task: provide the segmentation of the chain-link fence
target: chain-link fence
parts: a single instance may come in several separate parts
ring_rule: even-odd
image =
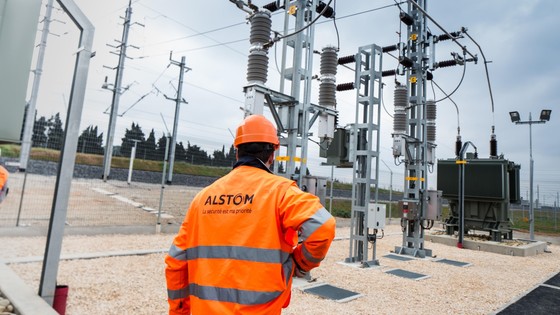
[[[100,179],[74,179],[72,183],[67,212],[66,224],[70,226],[89,226],[156,225],[159,219],[161,224],[182,222],[186,210],[191,200],[200,188],[177,185],[166,186],[163,190],[161,184],[154,184],[133,182],[129,184],[123,181],[111,180],[105,182]],[[15,172],[10,175],[10,191],[8,196],[0,206],[0,226],[47,226],[50,218],[56,180],[56,176],[29,174]]]
[[[541,207],[533,209],[534,215],[534,231],[540,233],[560,233],[560,210],[556,207]],[[512,220],[514,228],[528,230],[530,225],[529,220],[530,215],[528,206],[521,208],[514,208],[510,209],[510,217]]]

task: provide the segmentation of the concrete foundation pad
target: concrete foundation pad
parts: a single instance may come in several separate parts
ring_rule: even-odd
[[[540,241],[533,241],[521,239],[509,240],[505,240],[501,242],[467,239],[466,236],[463,242],[463,248],[468,249],[489,252],[506,255],[526,257],[544,253],[547,249],[547,243]],[[457,246],[458,236],[450,235],[433,235],[427,234],[425,237],[425,241],[453,246]]]

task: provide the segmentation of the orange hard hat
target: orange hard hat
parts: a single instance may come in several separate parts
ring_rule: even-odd
[[[238,126],[234,143],[234,147],[237,148],[240,144],[257,142],[273,144],[275,151],[279,146],[279,142],[275,126],[267,119],[261,115],[250,115],[244,119],[242,123]]]

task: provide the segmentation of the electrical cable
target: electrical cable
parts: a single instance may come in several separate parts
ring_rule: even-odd
[[[333,24],[335,29],[337,40],[337,52],[340,51],[340,36],[338,28],[336,22],[336,13],[333,17]],[[334,0],[333,7],[334,12],[336,12],[336,0]],[[327,5],[325,8],[325,10],[327,6],[328,7]]]
[[[146,47],[155,46],[159,45],[173,42],[191,38],[223,30],[237,26],[246,24],[246,22],[240,22],[238,23],[232,24],[230,25],[217,28],[202,32],[198,32],[198,33],[180,37],[173,39],[158,42],[145,45],[144,46]]]
[[[279,74],[281,75],[281,71],[278,64],[278,60],[277,45],[275,45],[274,48],[274,56],[275,66],[278,73]]]
[[[386,5],[384,6],[371,9],[354,13],[346,15],[346,16],[337,17],[338,20],[340,20],[351,17],[359,15],[376,11],[384,9],[397,5],[398,4],[389,4],[391,5]],[[316,23],[317,25],[325,23],[328,23],[328,21],[321,21],[323,22],[318,22]],[[408,2],[406,1],[402,1],[398,3],[401,4]]]
[[[226,98],[235,102],[242,103],[244,103],[244,101],[236,99],[233,98],[228,96],[211,90],[204,87],[199,86],[185,81],[184,83],[186,84],[197,88],[208,92],[222,97]]]
[[[326,11],[329,7],[333,0],[329,0],[329,1],[325,6],[321,12],[309,23],[305,26],[300,29],[295,31],[290,34],[287,34],[282,36],[276,37],[273,39],[268,43],[263,46],[265,46],[269,47],[275,43],[285,38],[290,37],[296,35],[305,30],[314,24]]]
[[[448,98],[456,92],[461,85],[465,76],[466,70],[466,61],[464,61],[463,66],[463,71],[462,76],[460,80],[460,81],[456,87],[451,93],[445,95],[447,96],[443,98],[442,99],[434,101],[437,103],[444,100]]]
[[[142,3],[138,3],[148,9],[154,12],[159,14],[163,17],[170,20],[196,33],[200,33],[200,32],[172,18],[171,18],[164,14]],[[245,54],[239,51],[228,46],[226,45],[234,42],[222,43],[209,36],[203,34],[201,35],[219,44],[224,46],[233,51],[244,56],[246,56]],[[233,41],[236,42],[238,41]]]
[[[320,149],[327,150],[328,150],[328,145],[327,147],[323,147],[322,144],[310,138],[308,138],[309,141],[314,143],[318,145]]]
[[[457,126],[458,134],[460,134],[460,124],[459,113],[459,109],[457,105],[447,93],[433,80],[431,80],[432,85],[432,89],[433,89],[433,85],[436,85],[441,92],[445,94],[448,99],[453,103],[456,109],[457,115]],[[434,99],[435,97],[435,90],[434,92]]]
[[[386,84],[382,84],[381,87],[381,100],[382,106],[386,113],[392,118],[393,118],[395,117],[391,114],[389,112],[386,108],[385,106],[384,99],[383,94],[384,96],[383,90],[384,92],[384,85]]]
[[[395,4],[399,9],[401,12],[406,12],[401,8],[400,4],[402,4],[407,1],[403,1],[399,3],[395,0],[394,0]]]
[[[127,112],[140,102],[147,96],[150,94],[153,94],[153,90],[155,89],[153,89],[147,93],[143,95],[135,102],[119,115],[119,117],[123,117],[126,113]]]
[[[461,32],[468,36],[478,48],[482,55],[485,68],[486,75],[488,88],[491,101],[492,117],[493,122],[492,125],[492,134],[494,131],[495,122],[494,111],[494,103],[492,91],[490,82],[488,69],[487,64],[489,63],[486,59],[482,49],[480,45],[469,35],[466,28],[462,26]]]
[[[226,42],[217,42],[217,44],[188,49],[175,51],[173,52],[181,53],[186,52],[190,52],[200,50],[217,47],[222,46],[223,46],[227,47],[231,49],[231,47],[226,46],[229,44],[246,41],[250,38],[245,38],[243,39]],[[137,57],[137,59],[141,59],[155,57],[161,56],[170,54],[168,52],[164,52],[166,53],[163,53],[148,55]],[[238,53],[244,56],[248,56],[246,54],[239,52]]]

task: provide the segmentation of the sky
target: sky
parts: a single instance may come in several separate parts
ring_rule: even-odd
[[[558,48],[560,21],[554,13],[560,11],[560,2],[555,0],[428,0],[427,12],[437,23],[429,21],[427,25],[433,34],[459,31],[463,26],[480,47],[464,35],[458,42],[469,52],[478,57],[478,63],[468,62],[465,67],[458,66],[437,69],[433,72],[435,85],[428,86],[428,98],[438,100],[445,97],[437,86],[447,93],[455,91],[450,98],[437,103],[436,159],[453,159],[458,126],[463,142],[472,142],[481,158],[488,158],[493,125],[498,144],[498,153],[521,166],[521,197],[528,200],[530,147],[529,126],[512,124],[508,112],[519,111],[522,120],[537,120],[542,109],[552,109],[550,122],[532,125],[532,144],[535,199],[553,206],[560,190],[560,140],[558,136],[560,117],[558,92],[560,64],[552,61]],[[170,63],[170,57],[179,62],[184,55],[189,71],[184,75],[183,97],[188,103],[180,107],[177,141],[197,145],[209,153],[231,146],[236,127],[242,119],[246,78],[250,25],[246,23],[246,13],[227,0],[186,1],[181,0],[133,0],[129,45],[125,66],[122,86],[127,88],[120,99],[114,145],[119,145],[126,129],[134,122],[141,126],[146,136],[154,129],[157,139],[172,128],[176,103],[167,99],[175,97],[180,68]],[[388,46],[405,40],[407,30],[399,21],[399,8],[394,0],[333,1],[336,11],[336,19],[319,18],[315,27],[314,49],[339,45],[339,57],[357,54],[358,48],[369,45]],[[112,92],[102,88],[103,82],[114,83],[118,58],[115,47],[122,38],[122,23],[129,0],[73,0],[95,26],[94,45],[95,56],[91,61],[80,130],[93,124],[106,136]],[[79,34],[75,26],[62,10],[58,9],[53,13],[37,105],[38,116],[49,117],[59,112],[65,117]],[[394,77],[385,77],[384,82],[381,132],[379,182],[381,188],[404,189],[404,166],[394,164],[391,147]],[[344,182],[352,182],[351,170],[322,166],[316,143],[309,142],[308,167],[312,175],[336,178]],[[352,124],[355,118],[355,92],[337,92],[337,104],[340,125]],[[268,88],[279,90],[279,73],[275,64],[281,61],[281,44],[269,50]],[[463,54],[462,48],[449,40],[435,45],[435,61],[452,60],[451,53]],[[336,83],[353,82],[353,72],[339,66]],[[284,11],[272,15],[272,30],[283,31]],[[383,54],[383,70],[395,69],[397,62],[394,57]],[[428,176],[428,188],[436,189],[436,170]],[[493,100],[492,104],[482,55],[486,58]],[[318,104],[318,82],[312,86],[312,103]],[[319,74],[319,56],[314,59],[313,73]],[[259,7],[271,1],[252,1]],[[400,76],[395,79],[404,84],[406,77]],[[404,3],[399,6],[406,11],[408,6]]]

